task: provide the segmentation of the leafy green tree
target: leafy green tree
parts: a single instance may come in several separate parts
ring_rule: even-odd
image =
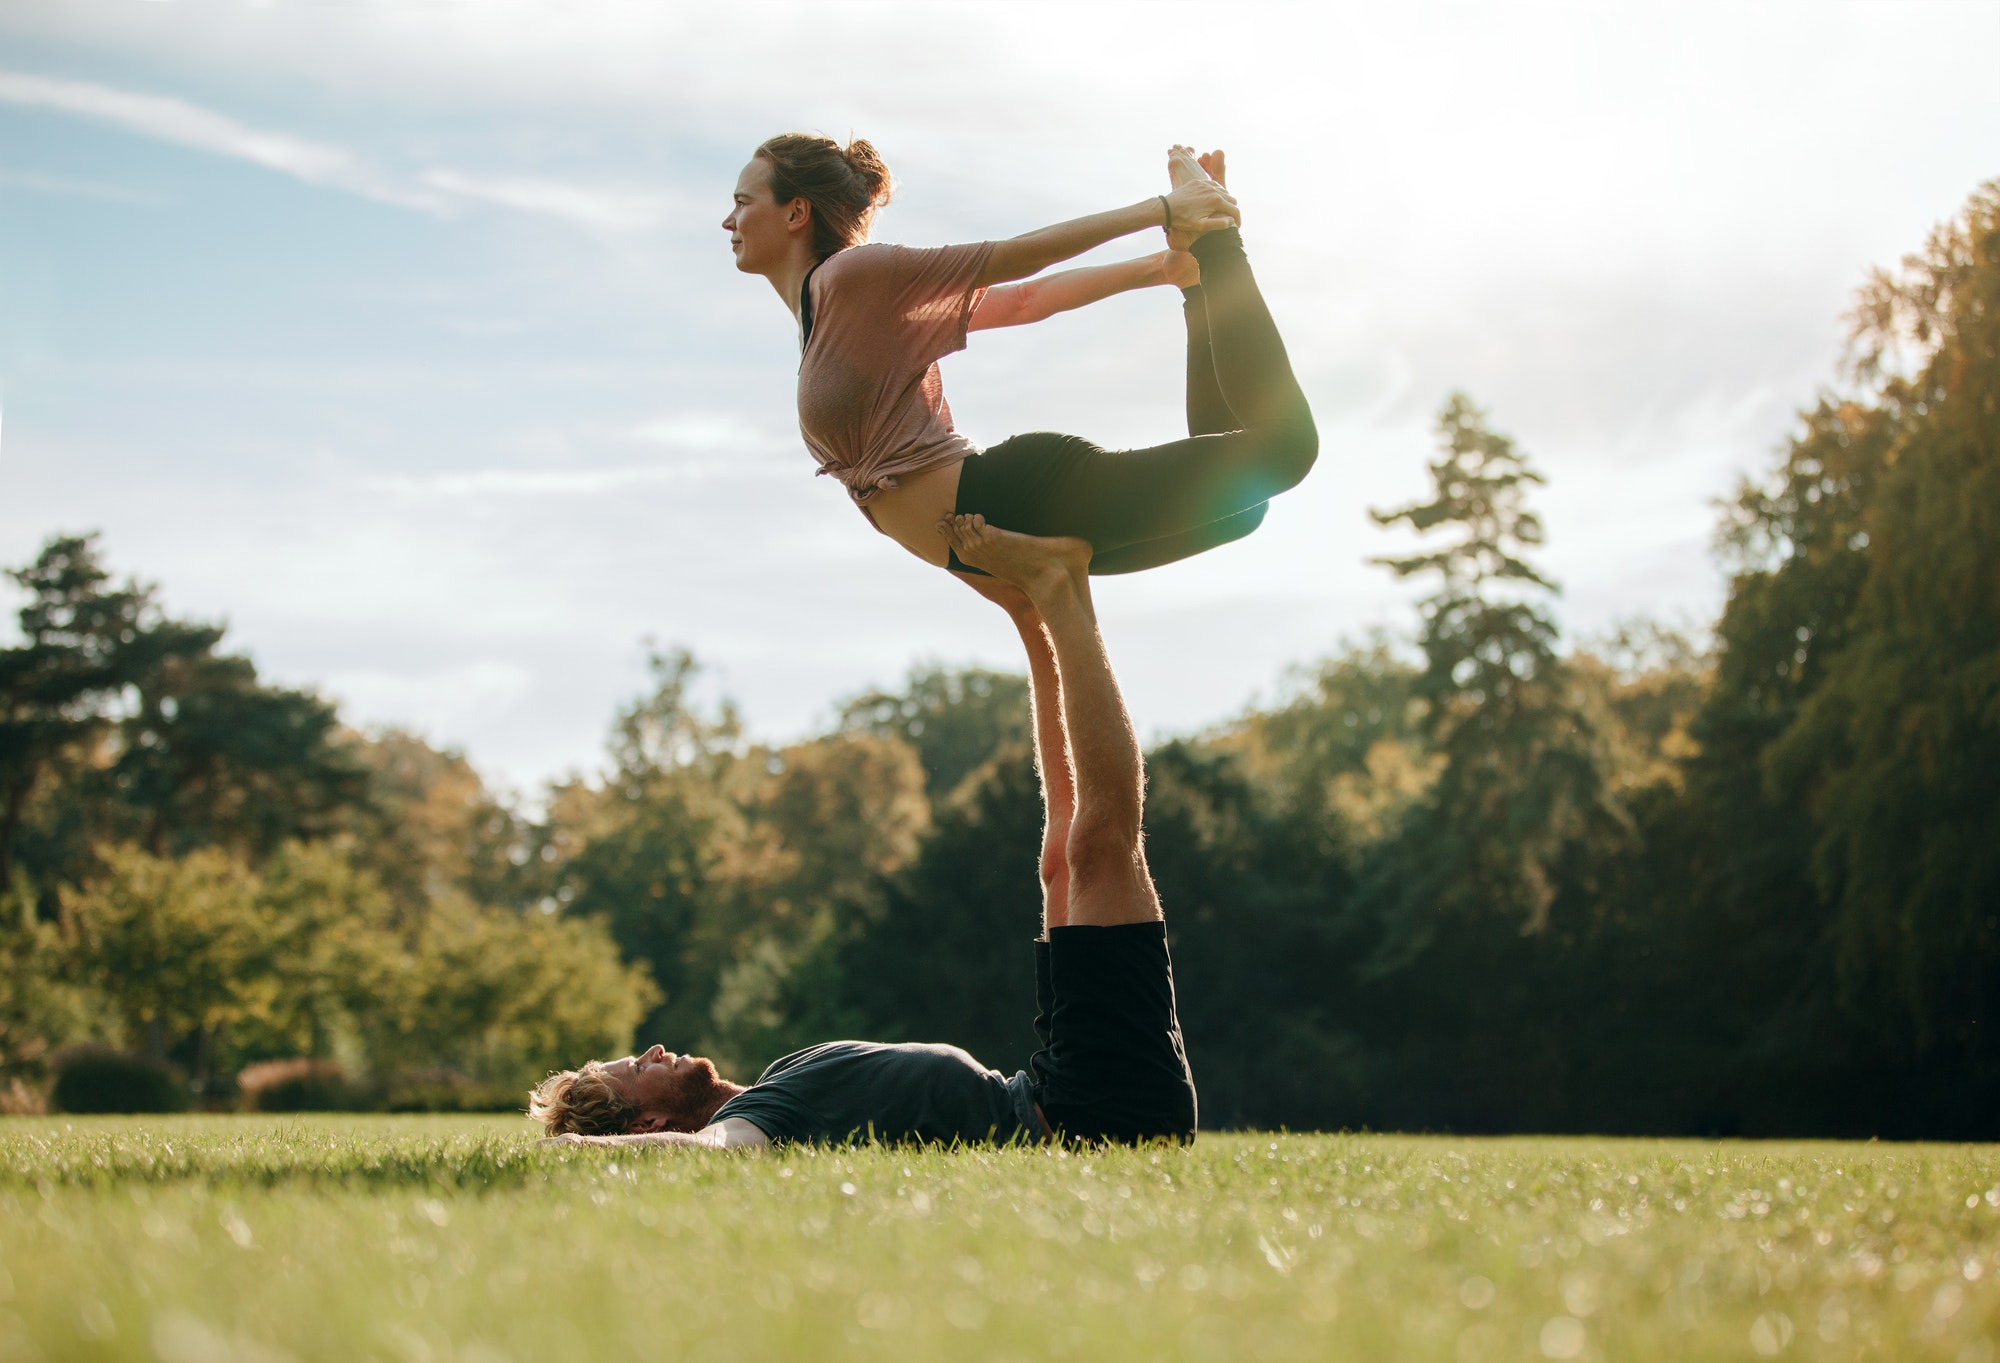
[[[1582,704],[1593,714],[1593,725],[1609,746],[1609,778],[1620,799],[1659,784],[1678,790],[1684,782],[1684,764],[1700,751],[1690,729],[1708,696],[1713,677],[1713,659],[1686,634],[1647,621],[1630,621],[1605,637],[1571,653],[1567,659]]]
[[[34,888],[23,879],[0,895],[0,1085],[37,1084],[45,1077],[46,1062],[53,1052],[72,1042],[117,1040],[115,1020],[105,1017],[104,1001],[94,991],[66,977],[63,943],[56,924],[41,919]]]
[[[357,763],[366,773],[367,797],[349,808],[343,840],[357,863],[368,867],[407,913],[415,913],[437,898],[457,893],[479,903],[527,910],[549,893],[533,825],[492,792],[462,752],[437,749],[412,733],[390,729],[350,740]]]
[[[1210,737],[1203,746],[1239,755],[1251,780],[1274,789],[1280,805],[1317,818],[1341,840],[1344,854],[1385,837],[1436,779],[1438,763],[1424,748],[1423,711],[1414,690],[1422,671],[1410,665],[1386,636],[1378,635],[1312,666],[1294,669],[1285,695],[1274,709],[1248,711],[1236,722]]]
[[[270,965],[277,927],[260,897],[256,875],[218,849],[204,849],[177,860],[161,859],[134,848],[109,848],[100,853],[107,871],[89,888],[64,893],[65,928],[72,940],[77,972],[104,995],[121,1018],[123,1035],[141,1042],[154,1059],[163,1059],[182,1042],[189,1043],[198,1086],[213,1077],[218,1042],[229,1027],[268,1015],[279,1000],[278,980]]]
[[[148,590],[129,583],[116,589],[98,561],[94,537],[60,536],[49,540],[33,564],[7,574],[30,595],[19,614],[22,645],[0,650],[0,893],[12,883],[19,837],[32,800],[62,768],[75,766],[81,752],[104,734],[137,667],[133,645],[157,615]]]
[[[268,916],[268,947],[253,965],[274,981],[271,1004],[233,1035],[232,1060],[274,1057],[334,1058],[360,1071],[383,1057],[370,1057],[361,1044],[364,1027],[394,996],[403,938],[414,929],[375,875],[329,843],[289,843],[259,868],[256,900]]]
[[[744,807],[749,793],[766,775],[760,763],[746,762],[739,718],[727,703],[704,713],[690,695],[698,667],[685,651],[652,656],[653,690],[619,712],[609,740],[611,768],[600,787],[579,780],[553,790],[547,824],[539,839],[551,877],[550,903],[569,913],[601,919],[628,958],[646,963],[663,996],[645,1023],[647,1034],[691,1042],[706,1035],[718,977],[742,931],[734,886],[766,875],[762,867],[778,850],[754,834]]]
[[[840,948],[838,979],[851,1032],[886,1041],[942,1041],[962,1046],[989,1065],[1010,1072],[1025,1065],[1034,1048],[1035,981],[1032,942],[1041,931],[1041,891],[1038,868],[1043,812],[1038,778],[1026,747],[1016,747],[993,760],[937,812],[933,826],[915,859],[884,884],[880,906]]]
[[[1825,653],[1824,672],[1765,756],[1771,789],[1810,810],[1814,825],[1813,867],[1819,892],[1831,906],[1844,997],[1867,1015],[1899,1059],[1914,1060],[1941,1048],[1971,1058],[1984,1073],[1983,1093],[2000,1092],[2000,1044],[1991,1040],[2000,996],[2000,583],[1993,566],[2000,537],[2000,180],[1990,182],[1896,274],[1878,273],[1863,292],[1856,318],[1860,368],[1880,389],[1872,401],[1816,426],[1790,460],[1839,469],[1857,444],[1867,472],[1865,493],[1850,500],[1845,551],[1855,578],[1836,645]],[[1912,352],[1901,369],[1892,363],[1898,345]],[[1801,650],[1820,642],[1801,626]]]
[[[824,1030],[842,1019],[822,1001],[835,982],[837,944],[874,914],[885,882],[914,858],[932,819],[916,750],[897,737],[838,732],[780,750],[763,764],[768,774],[745,809],[754,836],[773,851],[753,864],[758,873],[734,886],[740,934],[716,981],[709,1036],[716,1054],[752,1064],[824,1039]]]
[[[1382,963],[1389,967],[1421,952],[1445,924],[1499,919],[1531,934],[1547,928],[1565,856],[1587,839],[1622,837],[1627,820],[1608,788],[1602,742],[1576,698],[1551,614],[1532,595],[1556,589],[1524,556],[1544,538],[1539,518],[1526,506],[1526,489],[1543,481],[1509,439],[1488,429],[1483,413],[1461,394],[1454,394],[1439,413],[1440,452],[1430,465],[1434,488],[1429,500],[1373,515],[1381,525],[1404,523],[1421,535],[1446,531],[1450,540],[1423,553],[1379,560],[1401,577],[1434,575],[1438,589],[1421,604],[1424,670],[1412,685],[1426,747],[1442,764],[1435,784],[1371,874],[1369,896],[1386,926]]]
[[[1358,965],[1368,946],[1346,911],[1352,896],[1351,825],[1316,805],[1289,803],[1285,788],[1256,781],[1236,753],[1175,741],[1148,754],[1147,856],[1167,917],[1183,1027],[1206,1126],[1361,1126],[1369,1115],[1381,1068],[1355,1028]],[[1334,735],[1348,729],[1336,718]]]
[[[635,1025],[658,998],[643,967],[626,963],[601,924],[537,913],[523,915],[481,908],[462,900],[446,900],[376,956],[372,969],[356,978],[373,986],[368,1005],[356,1011],[367,1052],[378,1073],[460,1077],[506,1085],[525,1085],[551,1069],[592,1056],[623,1054],[632,1043]]]
[[[31,595],[19,618],[24,644],[0,651],[0,884],[6,883],[24,846],[31,850],[30,868],[43,883],[79,882],[91,875],[93,847],[130,841],[164,857],[202,846],[222,846],[255,860],[291,838],[325,836],[365,794],[363,775],[341,738],[333,708],[310,694],[262,685],[248,659],[218,653],[222,628],[172,619],[161,611],[153,588],[129,581],[114,588],[90,536],[52,539],[33,565],[12,574]]]
[[[154,630],[155,654],[134,676],[137,705],[118,725],[119,752],[104,775],[118,804],[130,812],[138,839],[157,856],[205,846],[224,846],[254,860],[269,854],[288,839],[323,836],[338,828],[342,811],[363,799],[366,777],[341,739],[334,707],[309,693],[262,685],[250,660],[212,652],[221,631],[166,625]]]
[[[702,1049],[739,1071],[756,1069],[777,1054],[820,1037],[808,1034],[840,1014],[831,1004],[837,944],[873,906],[879,881],[911,859],[931,819],[916,751],[902,738],[851,729],[777,750],[748,744],[728,702],[704,710],[692,698],[698,667],[684,651],[653,657],[654,689],[618,714],[609,743],[611,766],[600,786],[577,780],[553,791],[535,859],[549,869],[549,907],[601,920],[630,959],[646,964],[662,993],[644,1031],[683,1049]]]
[[[955,669],[931,664],[912,669],[900,694],[871,690],[841,704],[837,728],[843,732],[898,738],[910,744],[919,756],[931,800],[944,800],[997,753],[1030,742],[1029,690],[1026,676],[974,668]]]
[[[1983,1039],[1994,1000],[1992,790],[1981,773],[1990,726],[1978,690],[1992,649],[1994,604],[1985,570],[1994,507],[1994,183],[1895,275],[1878,273],[1860,294],[1848,391],[1822,394],[1768,476],[1745,481],[1726,512],[1719,543],[1733,576],[1717,636],[1715,684],[1691,725],[1685,800],[1647,811],[1653,944],[1728,1088],[1723,1102],[1749,1130],[1976,1133],[1996,1091],[1995,1054]]]

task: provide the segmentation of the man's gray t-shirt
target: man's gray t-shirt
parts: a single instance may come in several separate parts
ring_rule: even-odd
[[[809,1048],[773,1061],[754,1085],[722,1106],[711,1121],[740,1118],[756,1124],[773,1142],[911,1141],[929,1143],[1000,1143],[1040,1137],[1025,1072],[1007,1079],[956,1046],[918,1043],[883,1044],[841,1040]]]

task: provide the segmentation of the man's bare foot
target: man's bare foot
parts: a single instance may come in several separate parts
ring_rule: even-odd
[[[1040,622],[1033,603],[1025,591],[1012,583],[997,577],[958,574],[965,583],[982,596],[998,605],[1017,621]]]
[[[1087,574],[1092,548],[1086,540],[1070,537],[1034,537],[990,526],[981,514],[949,516],[937,525],[962,561],[1022,589],[1039,609],[1052,599],[1080,585]]]

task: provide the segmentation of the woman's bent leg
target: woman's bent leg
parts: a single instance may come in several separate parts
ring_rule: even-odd
[[[1091,576],[1117,575],[1141,571],[1181,560],[1245,537],[1261,524],[1269,508],[1269,503],[1261,503],[1249,510],[1174,536],[1139,542],[1093,556],[1089,569]]]
[[[1236,430],[1242,425],[1228,405],[1218,382],[1213,361],[1205,299],[1202,287],[1198,284],[1183,290],[1185,323],[1187,336],[1185,403],[1188,435],[1193,436]]]
[[[1142,450],[1108,451],[1078,437],[1043,432],[1014,437],[962,464],[955,509],[960,514],[979,513],[997,527],[1044,537],[1072,536],[1088,540],[1099,555],[1134,544],[1179,536],[1252,510],[1289,486],[1267,466],[1265,430],[1254,429],[1190,437]]]
[[[1202,291],[1213,365],[1223,398],[1257,447],[1254,457],[1284,490],[1297,484],[1311,467],[1317,455],[1317,434],[1307,402],[1293,372],[1286,350],[1250,268],[1238,230],[1232,228],[1207,234],[1191,247],[1202,269]]]
[[[982,514],[995,526],[1039,536],[1076,536],[1090,541],[1096,554],[1092,573],[1131,571],[1182,558],[1249,533],[1263,513],[1256,509],[1303,478],[1317,456],[1317,432],[1278,333],[1256,285],[1234,229],[1209,234],[1194,244],[1205,281],[1187,300],[1189,438],[1142,450],[1108,451],[1080,438],[1046,433],[1018,436],[966,461],[961,471],[956,511]],[[1127,556],[1119,551],[1148,542],[1162,542]],[[1248,517],[1213,531],[1205,529],[1239,517]],[[1227,419],[1232,429],[1206,431]]]

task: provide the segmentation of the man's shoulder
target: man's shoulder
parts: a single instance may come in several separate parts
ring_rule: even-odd
[[[882,1049],[882,1043],[847,1040],[820,1043],[791,1053],[771,1062],[756,1081],[761,1084],[790,1071],[850,1056],[866,1054]]]

